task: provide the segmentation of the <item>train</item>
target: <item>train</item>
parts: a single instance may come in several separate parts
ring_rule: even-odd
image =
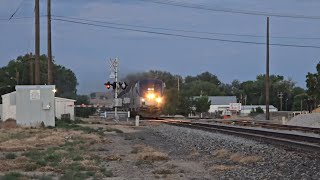
[[[124,103],[126,98],[128,102],[128,103],[124,105],[125,110],[126,110],[130,111],[132,116],[134,116],[138,115],[143,118],[159,118],[162,111],[163,106],[164,102],[164,94],[165,84],[162,80],[156,79],[143,79],[138,81],[127,90],[119,94],[119,98],[123,98]]]

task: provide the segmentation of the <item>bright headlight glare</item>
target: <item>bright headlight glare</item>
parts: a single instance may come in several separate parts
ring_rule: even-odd
[[[142,100],[140,101],[145,102],[145,99],[143,98],[140,99]]]
[[[156,102],[161,103],[162,102],[162,98],[158,97],[157,99],[156,97]]]
[[[150,99],[154,99],[155,98],[155,94],[151,93],[149,93],[148,95],[147,93],[147,98]]]

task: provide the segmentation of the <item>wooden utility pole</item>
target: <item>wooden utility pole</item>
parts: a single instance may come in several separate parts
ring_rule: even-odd
[[[270,120],[269,105],[269,17],[267,17],[267,41],[266,58],[266,73],[265,80],[266,96],[266,120]]]
[[[30,81],[30,85],[34,85],[34,61],[32,53],[29,54],[29,60],[28,58],[29,64],[29,71]]]
[[[40,85],[40,19],[39,0],[35,0],[35,85]]]
[[[48,76],[48,85],[52,85],[53,83],[53,71],[52,52],[51,34],[51,0],[47,0],[47,19],[47,27],[48,45]]]

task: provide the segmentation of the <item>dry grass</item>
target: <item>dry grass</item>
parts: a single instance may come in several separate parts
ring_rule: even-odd
[[[138,161],[154,162],[157,161],[164,161],[169,160],[169,158],[168,154],[167,154],[160,152],[157,151],[151,147],[143,145],[137,145],[133,147],[133,151],[138,154]]]
[[[0,170],[1,172],[10,171],[16,170],[23,169],[29,164],[28,158],[24,156],[20,156],[13,160],[2,160],[1,158],[0,163]]]
[[[224,149],[218,149],[220,150],[216,150],[211,154],[214,156],[219,158],[223,158],[229,156],[229,154],[230,154],[228,150]]]
[[[212,166],[211,168],[208,168],[212,171],[227,171],[234,170],[240,168],[238,166],[224,165],[216,165]]]
[[[200,154],[197,150],[196,148],[193,148],[191,151],[190,155],[193,156],[199,156]]]
[[[230,157],[231,160],[235,162],[245,164],[249,164],[258,162],[261,158],[260,156],[246,156],[242,155],[239,153],[234,153],[236,154],[232,154]]]
[[[118,155],[111,155],[104,158],[106,161],[120,161],[123,159]]]

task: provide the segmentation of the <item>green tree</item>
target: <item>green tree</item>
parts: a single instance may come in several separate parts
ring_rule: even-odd
[[[91,107],[76,107],[75,110],[75,114],[77,117],[81,117],[88,118],[89,116],[94,114],[96,110],[95,108]],[[85,95],[77,95],[76,98],[76,105],[80,105],[84,104],[86,105],[90,104],[89,99],[89,97]]]
[[[32,84],[30,76],[30,59],[33,58],[26,54],[27,55],[17,57],[16,59],[9,62],[7,66],[0,68],[0,73],[1,77],[0,82],[0,87],[4,86],[9,85],[12,87],[8,89],[0,89],[0,95],[14,91],[14,85],[28,85]],[[56,96],[60,97],[69,98],[76,98],[77,89],[76,88],[78,84],[77,79],[74,73],[69,69],[63,66],[54,63],[54,80],[57,90]],[[40,58],[40,76],[41,84],[47,84],[47,56],[43,54]]]
[[[200,97],[196,99],[195,98],[194,104],[196,108],[196,112],[202,113],[203,112],[208,112],[208,111],[210,107],[211,103],[212,102],[208,101],[208,97],[207,96],[203,96],[201,97]]]
[[[318,103],[319,105],[320,95],[320,61],[316,66],[316,73],[312,73],[308,72],[308,74],[306,76],[306,85],[308,89],[307,88],[307,93],[314,102],[313,108],[315,108]]]

